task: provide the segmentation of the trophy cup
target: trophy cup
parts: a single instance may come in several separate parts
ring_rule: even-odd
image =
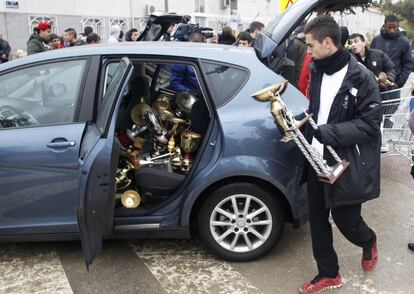
[[[193,161],[191,155],[191,154],[197,150],[201,141],[202,136],[200,134],[190,131],[183,131],[181,134],[181,147],[183,151],[182,167],[181,168],[182,172],[187,173],[188,173],[191,167]]]
[[[181,125],[185,124],[187,122],[184,120],[179,118],[173,117],[169,119],[167,123],[166,128],[169,132],[171,135],[171,136],[168,142],[168,150],[171,155],[174,152],[175,148],[175,137],[177,134],[177,128]]]
[[[304,113],[305,117],[299,121],[296,120],[287,108],[280,96],[286,88],[288,84],[288,81],[284,81],[261,90],[251,96],[257,100],[263,102],[271,101],[271,112],[275,120],[275,122],[283,137],[282,142],[286,142],[293,140],[315,171],[320,181],[332,184],[337,180],[350,163],[345,160],[341,160],[333,148],[329,145],[325,146],[336,162],[334,166],[329,166],[323,158],[307,141],[299,129],[304,123],[309,122],[312,128],[317,131],[318,127],[312,118],[312,114]]]

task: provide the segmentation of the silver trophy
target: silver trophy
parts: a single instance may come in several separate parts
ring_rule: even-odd
[[[310,145],[299,129],[304,123],[309,122],[313,129],[317,131],[318,127],[312,118],[312,114],[304,113],[306,115],[302,120],[298,121],[294,118],[292,114],[287,108],[280,96],[286,88],[288,84],[288,81],[284,81],[261,90],[258,92],[252,95],[256,100],[263,102],[271,102],[271,112],[275,120],[275,123],[281,132],[283,137],[282,142],[286,142],[293,140],[315,171],[320,181],[333,184],[348,166],[349,162],[345,160],[341,160],[332,147],[328,145],[325,146],[328,151],[333,157],[336,162],[335,165],[329,166],[323,158],[323,156]]]

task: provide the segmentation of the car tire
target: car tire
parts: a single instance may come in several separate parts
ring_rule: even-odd
[[[230,261],[249,261],[257,259],[268,253],[279,241],[283,233],[285,218],[284,213],[276,197],[266,190],[257,185],[250,183],[233,183],[220,187],[207,196],[200,208],[198,216],[198,230],[200,239],[203,245],[211,252],[222,259]],[[235,213],[234,204],[237,208],[237,213]],[[249,207],[245,213],[247,202]]]

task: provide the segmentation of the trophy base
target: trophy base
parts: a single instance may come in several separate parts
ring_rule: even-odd
[[[335,165],[330,168],[330,175],[320,174],[318,176],[319,181],[320,181],[331,184],[335,183],[335,182],[345,170],[349,165],[349,162],[345,160],[341,160],[343,161],[339,162]]]

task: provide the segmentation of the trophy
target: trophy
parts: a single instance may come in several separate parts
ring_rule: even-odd
[[[190,131],[183,131],[181,134],[181,148],[183,151],[182,161],[182,165],[181,169],[183,173],[188,173],[191,167],[193,161],[191,157],[191,154],[197,150],[199,146],[202,137],[200,134]]]
[[[175,149],[175,137],[177,133],[177,128],[181,125],[185,124],[187,122],[184,120],[179,118],[173,117],[169,119],[165,128],[170,131],[168,132],[172,135],[171,136],[168,142],[168,149],[169,153],[173,153],[173,152]]]
[[[323,158],[307,141],[299,129],[304,123],[309,122],[311,126],[316,131],[318,127],[312,118],[312,114],[304,113],[305,117],[299,121],[296,120],[287,108],[280,96],[287,87],[289,81],[284,81],[261,90],[251,96],[257,100],[263,102],[271,101],[271,112],[275,120],[275,122],[283,137],[282,142],[287,142],[293,140],[310,164],[315,171],[320,181],[332,184],[337,180],[350,163],[345,160],[341,160],[333,148],[329,145],[325,146],[336,162],[333,166],[329,166]]]

